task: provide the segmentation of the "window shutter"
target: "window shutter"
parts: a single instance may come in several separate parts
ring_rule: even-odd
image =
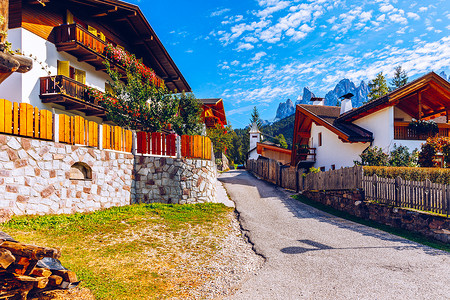
[[[88,27],[88,31],[94,35],[97,36],[97,29],[94,29],[96,28],[90,26],[89,24]]]
[[[58,59],[57,64],[57,71],[58,75],[62,75],[68,77],[70,77],[70,66],[69,61],[59,61]]]
[[[72,13],[68,10],[66,12],[66,23],[69,24],[73,24],[74,22],[74,17]]]
[[[75,80],[81,83],[85,84],[86,82],[86,72],[78,69],[76,69],[75,72]]]

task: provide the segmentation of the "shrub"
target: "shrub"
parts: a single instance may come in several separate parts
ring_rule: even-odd
[[[372,176],[376,174],[377,176],[385,178],[391,178],[393,179],[399,177],[405,180],[422,181],[429,179],[431,182],[443,184],[450,184],[450,170],[441,168],[427,168],[405,167],[396,167],[374,166],[364,166],[364,175],[368,176]]]
[[[372,146],[364,150],[360,155],[361,161],[355,161],[356,166],[357,165],[380,166],[384,166],[388,165],[388,154],[384,153],[382,149],[376,146],[372,147]]]
[[[405,166],[410,166],[410,164],[412,160],[411,154],[409,152],[409,148],[405,146],[401,146],[397,147],[395,143],[394,145],[394,149],[390,152],[389,163],[390,166],[398,167]]]
[[[435,166],[434,157],[436,154],[436,148],[431,144],[427,142],[421,146],[421,150],[419,154],[418,164],[422,167],[433,167]]]

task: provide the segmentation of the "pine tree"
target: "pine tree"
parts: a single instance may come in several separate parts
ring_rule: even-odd
[[[379,98],[385,95],[389,92],[389,89],[387,85],[386,79],[383,73],[381,72],[377,74],[376,78],[370,81],[368,85],[370,91],[369,92],[368,96],[369,100],[374,100]]]
[[[403,70],[401,66],[397,66],[394,70],[395,70],[394,76],[391,82],[390,81],[391,87],[392,91],[393,90],[403,86],[408,83],[408,78],[407,74],[405,70]]]
[[[258,129],[259,130],[261,130],[262,126],[262,122],[260,118],[259,112],[256,106],[253,109],[251,116],[250,122],[250,126],[254,123],[256,122]]]
[[[283,134],[279,134],[276,138],[277,144],[279,144],[281,148],[287,149],[288,147],[286,140]]]

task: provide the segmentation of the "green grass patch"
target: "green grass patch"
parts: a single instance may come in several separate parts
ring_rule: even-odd
[[[332,207],[323,204],[319,202],[314,201],[302,195],[293,195],[292,197],[297,200],[303,203],[335,216],[377,229],[399,236],[404,238],[427,246],[445,251],[450,252],[450,245],[437,241],[428,238],[418,233],[416,233],[400,228],[396,228],[386,225],[370,220],[366,220],[350,214],[346,212],[337,210]]]
[[[166,204],[143,204],[112,208],[90,213],[78,213],[69,215],[15,216],[9,222],[0,224],[0,228],[21,242],[43,246],[59,248],[62,252],[61,262],[68,268],[76,272],[84,287],[89,288],[97,299],[148,299],[185,298],[190,287],[198,286],[208,279],[199,275],[194,267],[216,253],[221,239],[225,237],[234,210],[220,204],[207,203],[182,205]]]

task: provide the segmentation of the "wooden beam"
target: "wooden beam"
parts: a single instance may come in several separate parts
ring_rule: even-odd
[[[132,44],[137,45],[141,45],[147,42],[153,41],[154,37],[152,36],[147,36],[145,37],[141,37]]]
[[[422,117],[422,95],[419,91],[418,98],[418,115],[420,121]]]
[[[99,57],[97,55],[93,54],[89,54],[89,55],[82,56],[78,58],[79,63],[80,62],[83,62],[99,60]]]
[[[107,10],[103,12],[92,15],[90,16],[94,18],[102,17],[106,16],[110,14],[118,11],[118,7],[116,6],[115,6],[111,9]]]

